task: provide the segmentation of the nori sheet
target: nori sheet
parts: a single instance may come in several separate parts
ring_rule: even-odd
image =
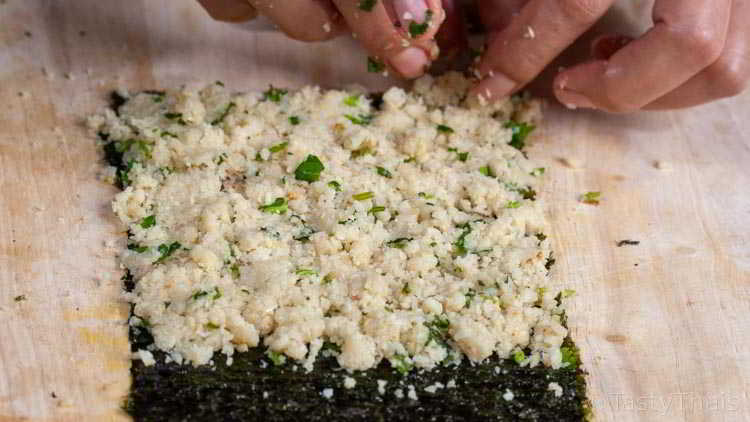
[[[481,364],[472,364],[465,360],[459,365],[440,366],[430,371],[414,370],[404,376],[385,362],[370,370],[349,374],[341,369],[333,356],[319,356],[312,371],[308,372],[288,358],[285,364],[277,366],[266,356],[264,348],[258,347],[234,355],[232,364],[227,366],[225,356],[218,353],[214,355],[214,365],[192,366],[165,362],[166,353],[153,350],[157,363],[146,367],[141,360],[133,360],[131,368],[132,384],[130,394],[123,403],[123,409],[137,421],[342,421],[356,420],[379,421],[582,421],[592,419],[590,404],[586,397],[585,373],[581,367],[577,348],[568,336],[564,345],[574,352],[576,364],[556,370],[540,365],[534,368],[520,366],[512,359],[501,360],[494,356]],[[145,327],[131,326],[129,336],[132,352],[147,348],[154,340]],[[106,134],[100,133],[106,162],[122,170],[127,169],[122,157]],[[447,385],[452,379],[456,383],[454,388],[439,388],[432,394],[423,389],[438,382]],[[116,112],[127,100],[113,92],[111,106]],[[563,396],[557,397],[547,388],[552,381],[563,388]],[[344,375],[355,378],[356,386],[350,390],[343,387]],[[131,291],[135,280],[126,272],[123,281],[125,290]],[[378,392],[378,379],[388,381],[383,395]],[[418,397],[415,401],[408,397],[409,386],[413,386]],[[323,397],[322,390],[331,387],[335,393],[329,398]],[[503,396],[509,389],[513,394],[513,400],[506,400]],[[395,396],[396,389],[402,390],[403,398]]]

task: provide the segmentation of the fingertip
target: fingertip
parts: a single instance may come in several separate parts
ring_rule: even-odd
[[[478,84],[470,91],[475,95],[481,96],[488,101],[495,101],[511,95],[520,87],[518,83],[514,81],[506,75],[489,71],[486,77],[480,80]]]
[[[408,78],[415,78],[421,76],[429,65],[430,61],[425,51],[417,47],[409,47],[392,56],[388,60],[388,64],[402,76]]]

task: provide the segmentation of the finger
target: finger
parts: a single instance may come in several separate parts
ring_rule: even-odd
[[[750,20],[750,4],[746,1],[735,1],[732,6],[729,28],[724,48],[719,59],[707,68],[678,88],[644,107],[650,110],[684,108],[723,98],[734,96],[744,91],[750,80],[750,30],[747,25]]]
[[[199,2],[212,18],[216,20],[230,22],[242,22],[250,20],[256,17],[257,13],[255,9],[245,0],[198,0]]]
[[[629,43],[617,52],[608,60],[597,60],[574,67],[561,73],[556,77],[554,87],[556,97],[564,104],[574,107],[596,108],[614,112],[628,112],[637,110],[678,87],[718,59],[724,45],[730,16],[730,0],[662,0],[655,5],[653,14],[655,24],[644,36]]]
[[[446,16],[437,33],[435,38],[440,49],[440,60],[449,60],[453,58],[462,51],[464,50],[468,42],[467,39],[463,16],[463,11],[459,0],[442,0],[442,6]]]
[[[422,75],[432,59],[436,59],[439,51],[434,37],[445,17],[439,0],[394,0],[385,5],[383,0],[376,1],[369,10],[362,9],[363,0],[333,0],[356,37],[375,59],[383,62],[405,77],[412,78]]]
[[[340,15],[330,0],[249,0],[261,14],[269,18],[289,37],[297,40],[310,42],[327,40],[342,34],[345,30],[345,26]]]
[[[486,96],[487,99],[504,97],[518,90],[540,73],[548,64],[601,17],[615,0],[530,0],[521,10],[492,40],[478,67],[479,75],[483,78],[473,90],[472,94]]]
[[[483,24],[490,34],[496,34],[507,27],[514,17],[518,16],[523,7],[530,1],[528,0],[484,0],[477,3],[479,14]]]
[[[633,38],[621,35],[614,35],[608,34],[596,37],[591,43],[591,55],[594,59],[601,60],[607,60],[617,52],[633,40]]]

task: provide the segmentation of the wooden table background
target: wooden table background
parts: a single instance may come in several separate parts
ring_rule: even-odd
[[[286,40],[278,33],[260,28],[252,32],[210,20],[194,2],[0,0],[0,420],[67,421],[128,419],[118,408],[129,387],[129,351],[126,326],[127,306],[119,297],[121,285],[114,253],[123,236],[108,206],[115,189],[97,180],[100,155],[82,125],[86,116],[104,107],[107,93],[118,86],[133,89],[172,87],[188,82],[221,80],[237,90],[264,89],[269,83],[293,87],[311,83],[334,87],[356,82],[376,90],[395,82],[364,72],[365,57],[350,39],[311,45]],[[549,169],[543,196],[548,199],[557,254],[554,281],[578,292],[569,312],[573,336],[581,347],[597,417],[606,421],[738,421],[750,419],[750,94],[686,111],[617,116],[549,108],[547,122],[530,154]],[[602,191],[603,201],[600,207],[581,205],[576,197],[586,191]],[[639,239],[639,246],[615,247],[616,240]],[[655,169],[654,161],[664,162],[666,169]]]

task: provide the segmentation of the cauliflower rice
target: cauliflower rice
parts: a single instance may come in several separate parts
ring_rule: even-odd
[[[531,196],[542,172],[509,144],[513,134],[506,121],[534,119],[538,111],[538,103],[508,100],[491,106],[464,102],[470,82],[453,72],[439,78],[425,77],[416,82],[412,93],[393,87],[382,96],[382,105],[360,93],[307,87],[293,92],[273,88],[263,93],[232,94],[218,82],[204,88],[134,94],[116,113],[112,109],[90,119],[89,124],[123,152],[127,170],[109,169],[126,187],[113,201],[114,212],[128,229],[129,245],[120,258],[137,283],[126,298],[135,305],[131,323],[148,326],[156,345],[174,361],[207,364],[217,350],[227,355],[263,344],[273,353],[286,355],[310,368],[326,342],[334,343],[339,364],[348,370],[367,370],[386,358],[396,369],[431,368],[440,363],[513,356],[523,365],[561,366],[561,345],[568,332],[561,322],[562,306],[548,285],[547,261],[551,255],[541,203]]]

